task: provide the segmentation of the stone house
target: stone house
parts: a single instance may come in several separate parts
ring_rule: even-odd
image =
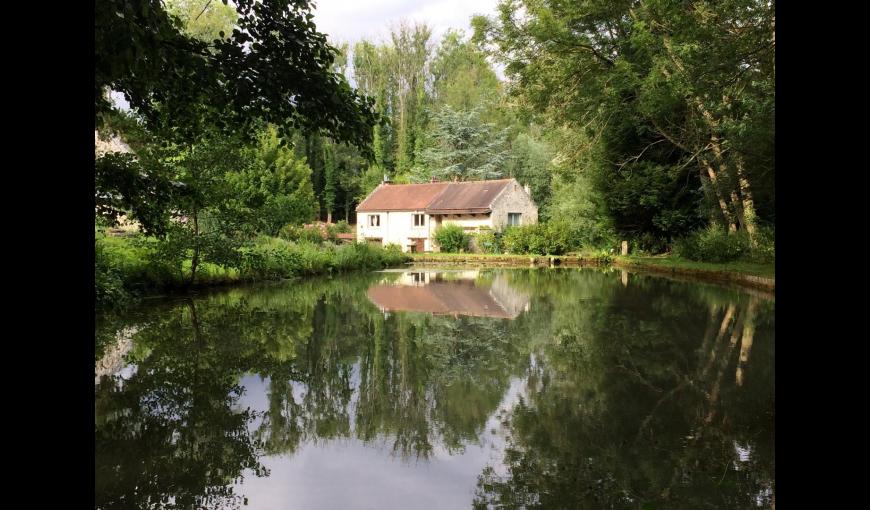
[[[521,186],[515,178],[485,181],[451,182],[434,182],[418,184],[400,184],[382,183],[357,206],[357,241],[384,244],[399,244],[405,252],[412,251],[416,252],[437,251],[438,247],[433,238],[435,231],[442,225],[457,224],[471,234],[486,229],[500,231],[506,226],[538,223],[538,208],[531,197],[529,188]]]

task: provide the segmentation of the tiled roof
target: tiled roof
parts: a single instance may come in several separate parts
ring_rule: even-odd
[[[512,179],[457,182],[445,182],[418,184],[381,184],[357,207],[357,211],[423,210],[431,214],[458,214],[490,212],[491,205],[496,196],[509,184],[516,181]]]
[[[460,182],[450,183],[448,187],[430,203],[426,209],[427,213],[455,214],[481,212],[490,212],[490,208],[493,201],[500,192],[514,180],[510,179],[502,179],[502,180]]]
[[[419,210],[424,210],[434,198],[446,189],[449,183],[440,182],[438,183],[412,184],[397,185],[393,184],[381,184],[364,200],[357,206],[357,211]]]

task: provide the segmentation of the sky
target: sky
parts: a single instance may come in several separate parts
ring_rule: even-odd
[[[437,43],[449,28],[464,29],[467,35],[471,35],[470,20],[473,14],[495,15],[497,0],[315,0],[314,19],[319,31],[328,35],[333,43],[348,42],[352,45],[363,38],[378,40],[387,40],[390,26],[402,20],[424,22],[433,28],[433,43]]]

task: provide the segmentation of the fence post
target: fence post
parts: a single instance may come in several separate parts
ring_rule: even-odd
[[[621,246],[621,255],[625,256],[628,255],[628,241],[622,241]]]

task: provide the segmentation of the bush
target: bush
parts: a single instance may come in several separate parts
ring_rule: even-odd
[[[576,235],[568,222],[552,222],[545,224],[536,224],[508,227],[505,231],[503,239],[505,252],[517,254],[561,255],[576,247]]]
[[[448,224],[438,228],[434,234],[434,238],[443,252],[454,253],[468,250],[468,246],[470,238],[465,232],[463,228],[457,225]]]
[[[98,238],[95,243],[95,272],[94,276],[95,288],[95,308],[121,308],[132,300],[132,296],[129,291],[125,288],[121,272],[112,264],[112,260],[107,255]]]
[[[748,237],[743,233],[728,233],[720,225],[712,225],[705,229],[697,231],[676,241],[673,248],[675,254],[685,259],[702,262],[722,263],[736,260],[750,255]]]
[[[316,244],[322,243],[325,240],[323,235],[318,228],[307,228],[290,224],[288,224],[281,228],[278,237],[286,241],[299,242],[306,242]]]
[[[350,225],[347,221],[343,220],[341,220],[336,223],[335,222],[335,227],[338,233],[351,233],[352,229]]]
[[[258,239],[253,245],[241,249],[242,257],[241,274],[248,279],[270,279],[341,272],[363,269],[378,269],[400,264],[407,260],[399,247],[381,247],[360,243],[335,247],[331,245],[321,246],[306,242],[294,243],[274,238],[264,237]]]
[[[477,246],[483,253],[494,254],[502,253],[504,249],[502,238],[502,234],[494,231],[483,231],[477,235],[476,240]]]
[[[775,263],[775,232],[773,228],[759,227],[756,236],[756,248],[750,251],[749,257],[752,262],[763,263]]]
[[[652,255],[664,253],[668,250],[668,243],[666,239],[648,232],[646,232],[635,238],[631,244],[634,246],[633,251],[637,252],[637,254],[648,254]]]

